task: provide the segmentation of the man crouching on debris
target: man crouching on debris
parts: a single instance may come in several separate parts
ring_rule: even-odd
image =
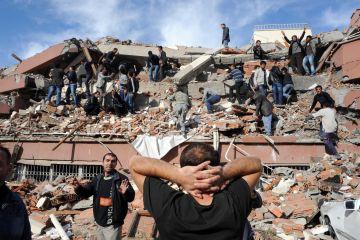
[[[12,171],[11,160],[11,155],[8,149],[0,146],[0,239],[23,240],[31,240],[31,234],[30,225],[26,208],[23,202],[19,196],[11,191],[5,184],[5,180]]]
[[[262,119],[266,135],[272,135],[272,118],[273,106],[271,102],[263,95],[259,93],[257,93],[254,95],[254,99],[256,104],[256,110],[255,115],[258,117]]]
[[[177,119],[177,123],[181,129],[181,133],[184,134],[186,133],[186,128],[185,123],[186,119],[186,115],[191,105],[191,102],[189,98],[188,94],[184,93],[179,87],[180,86],[175,85],[175,91],[174,93],[173,89],[169,89],[169,94],[171,95],[167,98],[171,101],[174,101],[173,108],[173,113],[174,115]]]
[[[90,184],[84,186],[77,183],[76,184],[75,192],[79,195],[86,198],[93,195],[93,210],[95,221],[98,226],[98,239],[105,240],[116,240],[121,239],[122,228],[128,209],[128,202],[134,201],[135,193],[126,176],[115,170],[118,159],[116,155],[112,153],[106,153],[103,158],[103,165],[104,173],[95,177]]]
[[[218,152],[209,145],[202,143],[192,143],[183,150],[180,157],[180,168],[161,160],[154,159],[138,156],[133,157],[130,162],[130,168],[132,176],[139,189],[143,194],[145,208],[152,214],[158,227],[161,239],[188,239],[210,239],[215,240],[242,239],[246,219],[251,209],[251,194],[261,175],[262,169],[260,159],[253,157],[246,157],[240,158],[221,166]],[[179,185],[186,192],[174,190],[161,179],[168,180]]]

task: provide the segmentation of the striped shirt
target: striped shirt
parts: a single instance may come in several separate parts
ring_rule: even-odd
[[[240,70],[235,68],[236,69],[234,69],[230,72],[229,76],[235,80],[235,82],[239,82],[243,81],[243,74]]]

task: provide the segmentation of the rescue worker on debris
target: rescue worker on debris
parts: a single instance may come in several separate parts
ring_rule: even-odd
[[[186,119],[186,115],[188,111],[191,106],[191,102],[189,98],[188,94],[184,93],[176,84],[174,93],[172,89],[169,90],[170,96],[167,98],[171,101],[174,101],[173,108],[173,113],[174,115],[177,119],[177,123],[181,130],[182,134],[185,134],[186,130],[185,123]]]
[[[68,81],[69,79],[69,84],[67,89],[66,92],[66,103],[69,104],[70,104],[70,95],[72,95],[74,100],[74,106],[78,106],[77,95],[76,91],[77,87],[77,75],[74,69],[74,67],[70,67],[70,69],[68,73],[66,74]]]
[[[165,78],[165,68],[167,68],[168,62],[167,64],[167,59],[166,52],[164,51],[162,46],[158,46],[159,58],[159,79],[160,81]]]
[[[6,186],[5,181],[12,172],[11,155],[8,149],[0,146],[0,239],[23,240],[31,240],[31,232],[29,220],[27,211],[22,199],[17,195],[19,194],[14,193]]]
[[[101,107],[99,102],[100,92],[97,91],[91,95],[87,100],[83,108],[86,113],[86,115],[91,116],[95,116],[99,114],[100,112]]]
[[[295,72],[302,75],[303,73],[302,67],[302,63],[305,52],[301,42],[305,35],[306,28],[305,26],[302,34],[299,39],[296,35],[293,35],[290,41],[286,36],[284,31],[280,31],[283,35],[286,42],[290,44],[289,48],[288,55],[290,59],[293,70]]]
[[[337,151],[336,147],[336,143],[338,139],[337,132],[338,123],[336,119],[336,111],[333,106],[330,102],[324,102],[323,104],[323,108],[316,112],[306,118],[306,120],[313,118],[321,117],[321,129],[319,133],[320,137],[323,141],[325,146],[325,150],[326,154],[333,156],[338,159],[340,159],[341,158]]]
[[[263,95],[259,93],[257,93],[254,95],[254,99],[256,104],[256,110],[255,115],[259,118],[261,117],[264,127],[266,135],[272,135],[272,116],[273,106],[271,102]]]
[[[152,53],[152,51],[148,51],[147,67],[148,67],[149,74],[149,78],[150,82],[154,81],[155,83],[158,79],[159,65],[159,62],[160,60],[158,56]]]
[[[98,75],[97,81],[96,84],[96,89],[100,94],[99,102],[101,107],[103,106],[103,99],[106,92],[106,83],[110,78],[109,74],[108,76],[108,71],[104,68]]]
[[[269,84],[271,81],[272,88],[273,100],[274,104],[282,105],[283,103],[283,75],[280,69],[280,63],[277,61],[275,61],[274,66],[271,68],[269,78]]]
[[[224,48],[228,48],[228,45],[230,41],[230,37],[229,28],[224,24],[226,23],[223,23],[219,26],[221,27],[223,31],[222,38],[222,44]]]
[[[110,93],[106,94],[104,104],[104,108],[105,112],[109,113],[115,113],[115,115],[119,117],[127,114],[127,106],[126,102],[122,99],[118,93],[113,89]]]
[[[130,70],[128,73],[129,78],[128,83],[126,89],[127,89],[126,93],[125,102],[127,103],[129,111],[131,114],[135,114],[135,101],[137,93],[139,89],[139,82],[137,78],[136,77],[136,73],[134,70]]]
[[[266,63],[265,61],[261,61],[260,63],[260,67],[256,69],[254,73],[253,82],[255,89],[255,91],[265,96],[267,96],[268,84],[268,73],[266,69]]]
[[[259,40],[257,40],[255,46],[253,48],[254,59],[257,60],[263,60],[267,59],[267,54],[272,52],[276,51],[275,49],[267,51],[264,51],[261,46],[261,41]]]
[[[315,107],[318,102],[320,103],[322,109],[324,104],[324,103],[328,103],[329,106],[334,107],[335,103],[335,102],[331,96],[326,92],[325,93],[322,89],[322,86],[319,85],[315,87],[315,93],[316,93],[313,99],[313,101],[311,107],[309,111],[311,113],[312,111]]]
[[[235,64],[233,64],[230,66],[230,70],[231,70],[229,74],[226,78],[226,80],[229,79],[233,79],[235,83],[234,85],[229,87],[229,98],[231,102],[235,102],[234,95],[234,89],[236,98],[240,105],[240,97],[241,87],[243,86],[244,82],[244,76],[242,71],[236,68]]]
[[[283,98],[284,96],[286,100],[286,104],[290,103],[292,95],[292,93],[294,89],[294,84],[292,80],[292,77],[288,71],[289,70],[285,67],[284,66],[281,70],[283,77],[283,89],[282,94],[283,92]]]
[[[221,98],[219,94],[215,91],[210,89],[205,89],[202,87],[200,87],[199,90],[200,93],[203,94],[202,101],[203,102],[205,103],[208,113],[210,114],[214,112],[213,105],[216,103],[220,102]]]
[[[64,78],[64,73],[63,69],[62,69],[57,66],[50,70],[49,77],[50,77],[50,81],[49,85],[47,98],[46,99],[49,103],[54,92],[56,92],[56,106],[59,106],[61,101],[61,94],[62,88],[64,85],[63,76]]]
[[[182,152],[180,158],[180,168],[161,160],[138,156],[134,156],[130,161],[130,169],[132,177],[139,189],[143,194],[144,205],[154,218],[162,239],[186,240],[211,239],[221,240],[236,239],[242,239],[247,218],[251,210],[252,197],[256,197],[254,189],[262,173],[262,167],[260,159],[253,157],[242,157],[221,165],[219,153],[210,145],[203,143],[190,143]],[[175,190],[164,181],[169,181],[178,185],[181,190]]]
[[[106,153],[103,158],[103,173],[98,175],[92,179],[91,183],[86,185],[79,184],[76,180],[75,184],[75,192],[80,196],[86,198],[93,196],[93,210],[94,216],[98,229],[98,240],[116,240],[121,239],[122,231],[122,226],[128,210],[128,202],[132,202],[134,200],[135,194],[134,190],[129,182],[129,179],[124,175],[115,170],[118,160],[116,155],[112,153]]]

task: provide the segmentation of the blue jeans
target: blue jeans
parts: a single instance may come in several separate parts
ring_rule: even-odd
[[[307,74],[315,75],[314,57],[314,56],[315,55],[306,55],[303,59],[303,60],[302,64],[304,69]],[[308,66],[308,62],[310,64],[311,74],[308,67]]]
[[[228,40],[223,40],[223,46],[224,48],[228,48],[228,45],[230,41]]]
[[[286,98],[290,97],[292,90],[293,92],[294,86],[293,84],[286,84],[283,88],[283,96]]]
[[[149,77],[150,81],[157,81],[158,79],[158,77],[159,65],[151,65],[149,69]]]
[[[283,87],[281,83],[273,83],[272,87],[274,103],[277,104],[283,104]]]
[[[268,115],[270,116],[262,116],[262,119],[266,135],[271,135],[272,133],[272,114]]]
[[[262,95],[267,96],[267,89],[264,84],[260,84],[259,86],[258,84],[258,92]]]
[[[77,86],[77,84],[75,83],[71,84],[69,84],[69,85],[66,92],[66,100],[67,104],[70,104],[70,93],[73,96],[74,100],[74,105],[77,106],[78,104],[76,92]]]
[[[135,97],[134,93],[127,93],[126,98],[125,96],[125,101],[128,105],[130,113],[133,113],[131,114],[135,113]]]
[[[60,105],[61,97],[61,89],[63,88],[57,85],[50,85],[48,89],[48,93],[47,98],[46,100],[50,102],[52,96],[55,91],[56,91],[56,106],[59,106]]]
[[[212,113],[213,111],[213,105],[216,103],[220,102],[221,98],[219,95],[213,95],[209,97],[205,100],[205,104],[207,108],[208,112],[208,113]]]

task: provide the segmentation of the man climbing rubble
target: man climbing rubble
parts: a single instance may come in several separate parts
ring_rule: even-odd
[[[182,152],[180,158],[180,168],[161,160],[138,156],[131,158],[130,168],[133,179],[141,192],[143,192],[144,206],[153,216],[157,225],[161,239],[197,239],[211,239],[215,240],[242,239],[247,217],[251,210],[251,204],[254,189],[262,173],[262,167],[260,159],[253,157],[243,157],[232,161],[224,165],[220,164],[219,154],[211,146],[204,143],[191,143]],[[172,188],[162,179],[176,183],[183,191],[179,191]]]
[[[93,196],[93,210],[95,221],[98,227],[98,239],[103,240],[116,240],[121,239],[122,227],[126,215],[128,210],[128,202],[134,201],[135,194],[134,190],[129,182],[129,179],[124,175],[115,170],[118,159],[116,155],[112,153],[106,153],[103,158],[103,173],[93,178],[92,182],[87,185],[82,185],[75,181],[76,186],[75,191],[79,196],[86,198]]]
[[[154,82],[158,81],[159,63],[160,60],[158,56],[152,53],[152,51],[148,51],[147,67],[148,67],[149,74],[149,78],[150,82]]]
[[[214,112],[213,105],[216,103],[220,102],[221,98],[219,94],[215,91],[207,88],[200,87],[199,90],[200,93],[203,94],[202,101],[203,102],[205,103],[208,113],[210,114]]]
[[[191,106],[191,102],[189,98],[188,94],[184,93],[176,84],[174,93],[172,89],[169,90],[170,95],[168,99],[174,102],[173,107],[173,113],[177,120],[177,123],[181,130],[182,134],[185,134],[186,130],[185,123],[186,119],[186,115],[188,111]]]
[[[12,171],[11,159],[11,155],[8,149],[0,146],[0,239],[23,240],[31,240],[31,232],[29,220],[26,208],[21,198],[17,194],[12,192],[5,184],[5,180]]]
[[[235,95],[238,102],[240,105],[240,97],[241,87],[243,86],[244,82],[244,76],[242,71],[237,68],[236,68],[235,64],[233,64],[230,66],[230,70],[231,70],[229,74],[226,78],[225,80],[229,79],[233,79],[235,83],[234,85],[229,87],[229,98],[231,102],[235,102],[234,95],[234,89],[235,91]]]
[[[104,68],[98,75],[97,81],[96,84],[96,88],[100,95],[99,102],[101,107],[102,105],[103,107],[103,99],[106,92],[106,82],[110,79],[110,75],[109,77],[107,69]]]
[[[294,89],[294,84],[292,80],[292,77],[288,71],[289,70],[285,67],[284,66],[281,70],[283,77],[283,90],[282,92],[283,96],[286,100],[287,105],[289,103],[290,103],[292,95],[292,93]]]
[[[91,95],[90,96],[87,100],[83,108],[86,113],[87,116],[97,116],[100,112],[101,107],[99,102],[100,92],[97,91]]]
[[[272,116],[273,106],[271,102],[263,95],[258,93],[257,92],[254,96],[255,104],[256,102],[256,110],[255,114],[258,118],[262,117],[261,118],[264,126],[265,132],[268,136],[272,135]]]
[[[331,96],[326,92],[325,93],[322,89],[322,86],[319,85],[315,87],[315,93],[316,93],[313,99],[313,101],[311,107],[309,111],[310,114],[315,107],[318,102],[320,103],[322,109],[325,103],[328,103],[329,106],[334,107],[335,103],[335,102]]]
[[[62,87],[64,86],[64,82],[63,77],[64,77],[64,73],[63,69],[62,69],[57,66],[56,66],[51,69],[49,74],[50,80],[48,91],[48,94],[46,99],[48,103],[49,102],[51,101],[51,98],[54,92],[56,92],[56,106],[59,106],[61,101],[61,95]]]
[[[340,159],[341,158],[337,151],[336,146],[336,142],[338,139],[337,134],[337,130],[338,124],[336,118],[336,110],[332,107],[330,102],[324,102],[323,104],[323,108],[316,112],[306,118],[306,120],[313,118],[321,117],[321,128],[322,128],[319,133],[321,139],[324,141],[325,149],[326,154],[333,156],[338,159]]]
[[[268,58],[267,54],[273,52],[277,51],[274,49],[268,51],[264,51],[261,46],[261,41],[259,40],[257,40],[255,46],[253,48],[254,59],[257,60],[264,60]]]

